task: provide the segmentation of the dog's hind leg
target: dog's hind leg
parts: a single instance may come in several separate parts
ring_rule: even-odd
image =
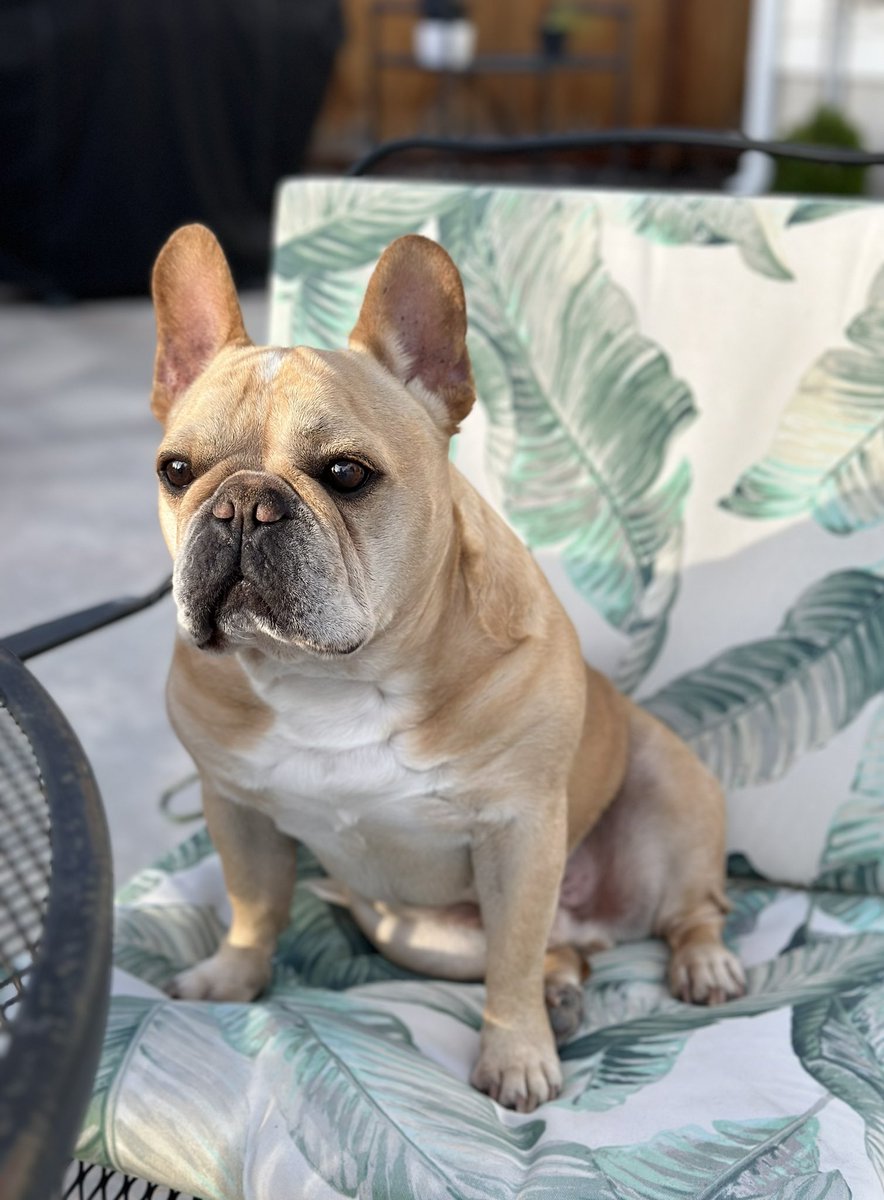
[[[632,716],[630,764],[622,791],[627,804],[645,813],[637,862],[655,860],[659,885],[652,932],[666,939],[670,947],[669,985],[674,996],[688,1003],[714,1004],[743,994],[746,979],[738,959],[722,942],[723,919],[730,906],[724,892],[724,798],[718,782],[685,745],[647,713],[634,708]]]
[[[395,907],[356,896],[335,880],[319,878],[305,885],[326,901],[348,908],[365,936],[390,960],[410,970],[451,980],[478,981],[485,977],[487,945],[476,904],[464,904],[443,908]],[[544,984],[546,1004],[554,1034],[559,1042],[573,1036],[580,1024],[583,1013],[583,984],[589,973],[585,955],[573,945],[557,944],[547,950],[544,962]]]
[[[672,994],[686,1003],[717,1004],[742,994],[745,989],[745,977],[739,960],[724,945],[721,939],[723,920],[723,904],[705,897],[693,904],[688,903],[682,911],[669,914],[662,923],[660,931],[670,945],[669,983]]]
[[[427,907],[391,904],[368,900],[352,892],[337,880],[320,878],[305,883],[309,889],[326,901],[348,909],[360,930],[380,953],[396,964],[419,973],[452,980],[479,981],[485,977],[487,944],[477,905],[466,903],[445,907]]]

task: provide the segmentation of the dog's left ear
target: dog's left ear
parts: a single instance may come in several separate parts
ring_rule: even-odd
[[[453,433],[474,404],[475,392],[466,340],[466,306],[461,278],[451,258],[441,246],[423,236],[411,235],[397,239],[384,251],[370,279],[360,314],[350,337],[350,348],[367,350],[420,399],[447,433]]]
[[[156,261],[152,276],[152,290],[157,326],[157,343],[151,409],[159,421],[165,422],[169,412],[178,399],[225,346],[251,344],[244,326],[234,283],[225,256],[214,234],[203,225],[193,224],[178,229],[165,243]]]

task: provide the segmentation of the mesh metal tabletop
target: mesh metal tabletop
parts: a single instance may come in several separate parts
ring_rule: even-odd
[[[62,1200],[190,1200],[177,1191],[95,1165],[73,1162],[66,1176]]]
[[[112,883],[108,835],[101,802],[89,765],[72,730],[49,696],[16,657],[0,647],[0,1191],[5,1200],[48,1200],[57,1194],[91,1089],[105,1024],[109,989]]]
[[[49,808],[42,787],[37,762],[30,744],[6,707],[0,709],[0,1057],[8,1050],[13,1022],[20,1009],[29,977],[38,956],[40,939],[50,887],[51,851]]]

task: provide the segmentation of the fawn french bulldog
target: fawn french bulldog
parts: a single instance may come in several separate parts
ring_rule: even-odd
[[[402,237],[383,252],[346,351],[264,348],[249,341],[224,255],[210,231],[191,225],[172,235],[157,260],[153,280],[158,336],[152,408],[165,430],[158,456],[161,525],[172,556],[179,630],[168,690],[171,719],[201,774],[206,820],[220,855],[232,909],[232,925],[215,955],[177,977],[169,991],[182,998],[251,1001],[268,982],[276,938],[289,920],[298,840],[311,848],[370,940],[392,960],[422,973],[486,981],[486,1007],[472,1083],[506,1106],[526,1112],[557,1095],[563,1080],[555,1043],[579,1025],[586,954],[619,940],[659,934],[671,946],[669,985],[685,1001],[717,1003],[742,992],[743,969],[722,943],[724,807],[720,788],[684,743],[583,662],[575,630],[527,549],[448,461],[448,441],[474,403],[463,290],[456,268],[441,246],[419,236]]]

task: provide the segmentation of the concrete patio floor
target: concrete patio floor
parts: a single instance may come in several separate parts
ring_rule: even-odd
[[[153,314],[148,300],[124,300],[55,308],[0,302],[0,503],[4,532],[0,553],[0,636],[102,600],[150,590],[170,572],[170,562],[158,529],[153,461],[160,431],[148,408],[154,341]],[[190,761],[171,731],[164,712],[163,689],[175,625],[173,605],[168,598],[151,610],[31,661],[29,665],[70,719],[93,765],[109,819],[117,884],[180,840],[188,831],[159,812],[160,792],[192,771]],[[253,293],[242,300],[247,327],[257,341],[266,335],[266,297]],[[191,788],[178,807],[198,808],[197,789]]]

